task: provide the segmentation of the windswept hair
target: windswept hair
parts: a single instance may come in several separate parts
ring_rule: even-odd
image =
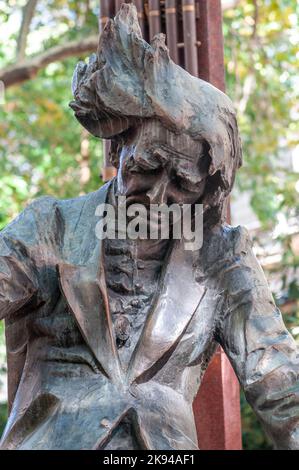
[[[191,75],[171,60],[165,42],[165,35],[156,35],[150,44],[143,40],[135,6],[131,4],[123,4],[115,19],[108,21],[100,37],[97,53],[91,56],[88,64],[81,62],[76,67],[73,78],[72,87],[74,98],[70,105],[80,123],[94,136],[111,139],[116,138],[145,119],[157,119],[168,129],[175,133],[185,133],[196,141],[201,141],[205,146],[209,163],[209,172],[203,204],[214,212],[214,216],[219,219],[223,211],[223,204],[233,185],[236,170],[241,165],[242,153],[235,113],[231,100],[222,92],[210,84]]]

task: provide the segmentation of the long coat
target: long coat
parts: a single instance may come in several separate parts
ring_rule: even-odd
[[[231,362],[250,403],[278,448],[289,449],[299,448],[299,359],[296,344],[284,325],[279,311],[275,306],[262,271],[253,253],[247,231],[240,227],[218,226],[205,235],[202,249],[196,252],[184,251],[181,241],[174,243],[162,273],[158,290],[127,369],[122,368],[114,338],[102,256],[102,242],[95,236],[96,207],[105,201],[109,184],[96,192],[76,199],[61,201],[48,197],[36,200],[0,234],[0,318],[5,318],[8,353],[9,390],[12,406],[8,422],[1,441],[1,449],[104,449],[123,420],[129,420],[140,449],[198,449],[192,404],[209,361],[218,344],[223,347]]]

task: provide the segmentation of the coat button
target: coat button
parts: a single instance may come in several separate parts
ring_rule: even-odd
[[[108,419],[104,418],[105,419],[102,419],[100,423],[102,427],[104,427],[108,429],[110,429],[111,425],[110,421]]]

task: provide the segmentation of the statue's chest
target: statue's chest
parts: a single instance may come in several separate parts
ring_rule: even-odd
[[[111,241],[106,243],[105,248],[105,270],[110,309],[114,333],[120,358],[123,363],[128,363],[142,332],[146,320],[153,305],[153,301],[159,289],[159,285],[162,261],[147,256],[146,259],[142,259],[138,256],[138,252],[133,243],[124,242],[112,243]]]

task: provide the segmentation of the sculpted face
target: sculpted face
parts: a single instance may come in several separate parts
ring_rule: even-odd
[[[180,203],[191,204],[199,202],[204,192],[206,180],[208,174],[209,158],[206,146],[200,142],[196,142],[186,135],[178,135],[165,129],[159,121],[149,120],[143,122],[139,128],[131,129],[119,144],[118,194],[127,197],[128,204],[139,202],[145,204]]]
[[[74,74],[72,86],[74,99],[70,104],[79,122],[96,137],[112,140],[112,154],[114,166],[119,166],[118,187],[120,194],[144,203],[202,203],[206,225],[212,226],[225,219],[227,198],[233,186],[236,170],[241,166],[242,152],[234,106],[228,97],[207,82],[192,76],[170,59],[163,35],[157,35],[150,44],[142,39],[136,9],[133,4],[124,4],[114,20],[109,21],[102,32],[97,53],[91,56],[89,63],[79,63]]]

